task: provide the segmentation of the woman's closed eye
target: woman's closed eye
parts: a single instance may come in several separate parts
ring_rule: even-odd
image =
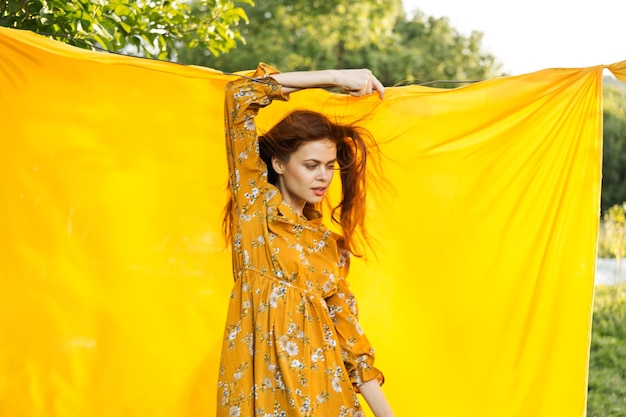
[[[304,164],[305,168],[309,170],[314,170],[318,168],[321,164],[321,162],[310,162]],[[338,170],[339,166],[336,161],[331,162],[326,164],[326,168],[330,170]]]

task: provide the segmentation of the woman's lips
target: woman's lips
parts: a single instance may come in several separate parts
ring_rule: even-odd
[[[317,188],[313,188],[313,191],[316,196],[320,197],[324,195],[326,191],[327,187],[319,187]]]

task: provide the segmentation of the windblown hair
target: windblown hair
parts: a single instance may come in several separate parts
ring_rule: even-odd
[[[369,242],[364,224],[366,201],[366,165],[368,157],[368,145],[375,143],[370,133],[365,129],[355,126],[334,123],[325,116],[317,112],[305,110],[296,110],[286,116],[266,133],[259,137],[259,147],[260,155],[267,168],[268,182],[274,185],[278,184],[278,174],[274,171],[271,159],[275,157],[286,163],[290,157],[304,143],[327,138],[336,143],[337,153],[337,161],[340,171],[341,189],[341,200],[337,206],[331,208],[331,219],[341,227],[344,244],[355,256],[361,256],[362,244]],[[233,214],[231,199],[225,210],[225,232],[229,238]]]

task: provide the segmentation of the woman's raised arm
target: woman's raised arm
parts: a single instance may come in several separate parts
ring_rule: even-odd
[[[341,88],[348,93],[354,96],[361,96],[377,91],[382,99],[383,98],[385,89],[381,82],[367,69],[344,69],[340,70],[330,70],[308,71],[282,73],[270,75],[271,77],[283,86],[283,93],[288,93],[302,89],[318,87],[337,87]]]

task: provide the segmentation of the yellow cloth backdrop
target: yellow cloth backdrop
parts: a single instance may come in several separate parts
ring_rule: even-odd
[[[81,50],[23,31],[0,28],[0,417],[196,417],[213,415],[218,360],[225,310],[232,281],[229,256],[220,232],[227,177],[223,133],[223,87],[232,77],[213,70]],[[290,108],[307,107],[349,120],[365,115],[363,122],[381,142],[383,175],[389,183],[378,183],[370,200],[369,228],[376,241],[376,254],[354,262],[350,282],[360,302],[362,324],[377,349],[377,364],[386,374],[385,390],[398,416],[581,417],[585,408],[588,352],[601,173],[601,78],[604,65],[577,69],[550,69],[526,75],[489,80],[453,90],[413,87],[389,88],[383,102],[376,97],[354,98],[319,90],[294,93],[289,103],[276,103],[261,113],[260,127],[267,127]],[[626,82],[626,61],[609,67]]]

